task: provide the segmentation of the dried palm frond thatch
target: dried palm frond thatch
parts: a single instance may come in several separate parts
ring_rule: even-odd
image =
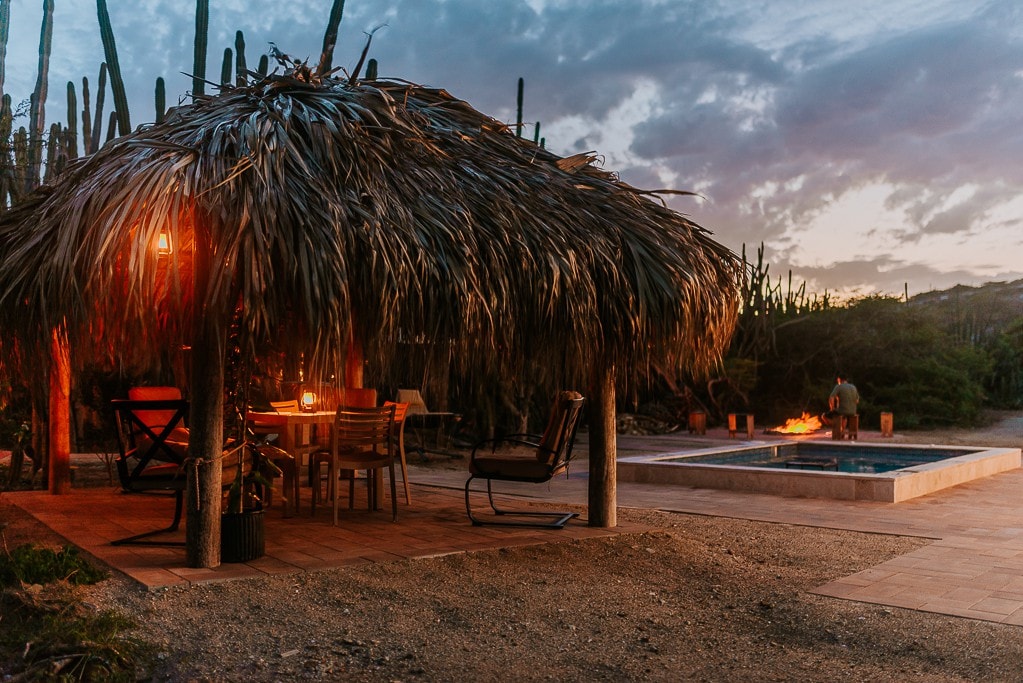
[[[517,364],[552,358],[551,369],[566,379],[580,379],[596,363],[612,364],[628,372],[654,359],[663,367],[700,367],[714,361],[729,338],[737,314],[736,258],[702,228],[593,165],[589,154],[564,159],[514,135],[509,128],[443,91],[396,80],[352,82],[325,78],[313,84],[285,74],[202,98],[72,164],[59,180],[8,212],[0,223],[0,324],[43,349],[55,327],[65,323],[74,347],[93,346],[122,353],[190,343],[193,306],[219,315],[239,303],[250,339],[274,338],[283,326],[322,362],[338,360],[354,332],[367,354],[385,363],[397,340],[429,338],[453,345],[465,366],[500,364],[513,372]],[[196,227],[214,265],[206,291],[192,292]],[[174,254],[159,259],[155,245],[160,233],[170,234]]]

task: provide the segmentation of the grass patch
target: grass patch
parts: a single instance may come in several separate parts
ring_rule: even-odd
[[[11,677],[16,680],[119,681],[137,680],[140,672],[147,667],[153,653],[152,646],[123,634],[135,626],[129,619],[113,611],[99,611],[82,602],[80,586],[95,583],[108,577],[108,573],[93,566],[79,556],[76,548],[66,547],[57,550],[24,544],[11,551],[0,552],[0,678]]]
[[[96,583],[108,577],[108,573],[91,565],[80,556],[76,547],[68,546],[55,550],[27,544],[0,555],[0,586],[9,587],[21,584],[45,584],[60,581],[65,581],[73,585],[86,585]]]

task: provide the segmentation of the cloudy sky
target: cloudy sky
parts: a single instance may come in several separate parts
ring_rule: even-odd
[[[369,55],[380,62],[380,74],[443,87],[489,115],[513,122],[518,77],[525,78],[525,119],[539,122],[548,148],[561,155],[594,149],[625,181],[645,189],[668,188],[697,191],[702,198],[675,198],[669,201],[736,251],[764,244],[773,274],[808,281],[811,291],[900,293],[1023,278],[1023,94],[1023,5],[1016,0],[817,0],[347,0],[335,64],[352,69],[371,29],[378,26]],[[167,79],[168,103],[186,99],[191,80],[194,4],[185,0],[108,0],[134,125],[153,120],[153,85],[157,75]],[[218,80],[223,49],[233,45],[235,30],[244,31],[249,65],[273,42],[290,55],[317,61],[331,0],[211,0],[208,79]],[[94,89],[103,55],[93,0],[57,0],[46,121],[65,121],[64,86],[87,75]],[[4,90],[18,101],[28,98],[36,78],[41,0],[12,0]]]

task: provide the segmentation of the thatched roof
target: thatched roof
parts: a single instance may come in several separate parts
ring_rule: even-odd
[[[595,363],[613,364],[629,372],[654,360],[663,367],[703,367],[716,359],[730,338],[738,305],[735,256],[695,223],[591,164],[588,155],[564,159],[512,134],[509,128],[441,90],[393,80],[304,82],[292,76],[272,76],[250,87],[232,88],[171,111],[163,123],[144,127],[73,163],[59,179],[0,217],[0,325],[42,349],[53,328],[65,320],[78,358],[86,344],[143,352],[190,341],[189,310],[198,301],[210,315],[223,315],[241,301],[242,327],[257,339],[298,339],[325,361],[342,356],[353,328],[369,357],[385,363],[401,340],[425,339],[450,343],[467,366],[548,362],[560,378],[584,378]],[[191,272],[196,225],[208,229],[214,275],[208,291],[193,294]],[[171,257],[158,258],[156,246],[160,232],[170,232],[175,249]]]

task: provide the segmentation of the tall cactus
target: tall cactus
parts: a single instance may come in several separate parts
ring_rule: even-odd
[[[107,133],[104,143],[109,142],[115,138],[117,133],[118,115],[117,110],[110,111]]]
[[[38,68],[36,85],[30,101],[29,148],[29,164],[25,178],[25,191],[30,191],[39,184],[42,159],[43,137],[45,129],[45,104],[48,92],[48,76],[49,62],[52,45],[53,11],[54,7],[53,0],[44,0],[40,35]]]
[[[25,184],[25,179],[24,174],[29,166],[29,135],[27,129],[22,125],[13,136],[13,153],[14,159],[15,179],[17,183],[17,189],[20,196]]]
[[[204,94],[205,90],[206,64],[208,34],[209,0],[197,0],[195,26],[192,93],[193,99]]]
[[[157,77],[155,87],[155,119],[156,123],[162,123],[166,114],[166,97],[165,82],[162,77]]]
[[[82,146],[83,154],[90,154],[92,135],[92,124],[90,108],[90,94],[88,78],[83,76],[82,81],[83,100],[82,113],[82,131],[83,135]]]
[[[89,153],[93,153],[97,152],[101,143],[104,104],[107,78],[107,66],[105,62],[100,65],[99,79],[96,96],[95,114],[93,118],[93,123],[91,144],[89,149]]]
[[[0,213],[6,210],[9,205],[13,204],[19,192],[19,186],[16,179],[13,151],[11,144],[11,137],[13,122],[12,100],[9,94],[4,94],[0,100]]]
[[[376,80],[378,76],[378,63],[376,59],[371,59],[367,61],[366,76],[366,80]]]
[[[49,134],[49,143],[47,146],[46,165],[45,169],[44,182],[49,183],[54,176],[58,173],[59,158],[61,151],[59,142],[61,136],[62,128],[59,123],[54,123],[50,125]]]
[[[0,99],[1,101],[4,93],[5,71],[6,51],[9,33],[10,15],[10,0],[0,0]],[[1,206],[3,201],[0,201]]]
[[[67,126],[64,132],[65,138],[63,142],[68,158],[73,159],[78,156],[78,137],[77,133],[78,117],[77,98],[74,83],[70,81],[67,84]]]
[[[257,68],[257,72],[260,76],[265,77],[269,70],[269,60],[268,55],[264,54],[260,56]]]
[[[127,100],[123,81],[120,69],[112,26],[106,4],[106,0],[97,0],[98,17],[105,58],[110,75],[110,81],[117,118],[117,126],[119,135],[127,135],[131,129]]]
[[[220,83],[222,88],[230,85],[232,81],[233,63],[233,53],[231,48],[225,48],[222,63]]]
[[[235,37],[236,73],[236,86],[240,87],[244,87],[248,82],[247,65],[245,53],[245,42],[242,30],[238,30]]]
[[[520,77],[517,84],[517,105],[516,128],[516,135],[522,138],[523,124],[524,87],[524,79]]]
[[[344,8],[345,0],[333,0],[327,26],[325,31],[320,61],[317,70],[318,75],[323,75],[330,71],[332,66],[333,53],[336,45],[339,28],[342,18]]]

